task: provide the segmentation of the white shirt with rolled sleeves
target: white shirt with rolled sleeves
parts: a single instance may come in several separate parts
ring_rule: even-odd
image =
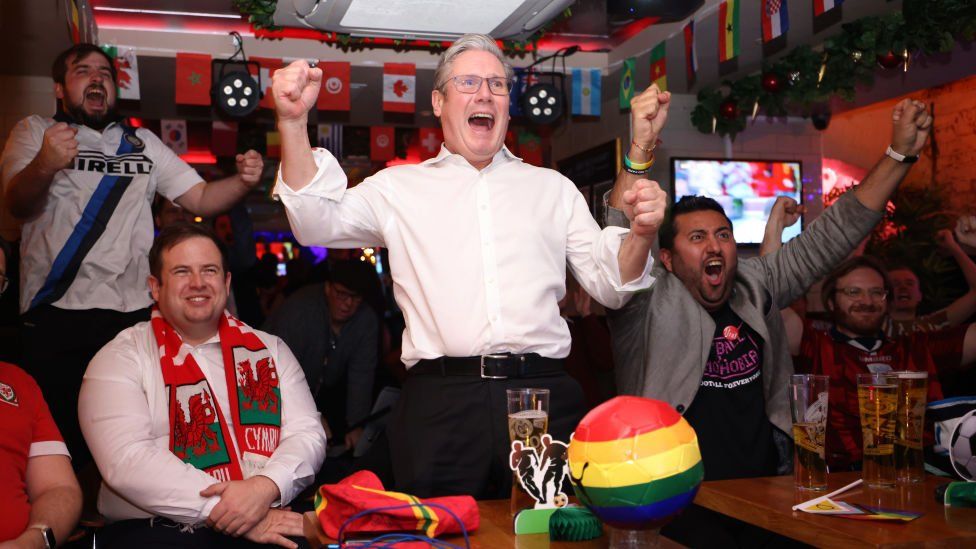
[[[204,522],[221,497],[200,497],[199,492],[218,480],[184,462],[169,450],[170,427],[167,395],[159,360],[159,350],[149,322],[144,322],[123,331],[94,357],[85,374],[79,400],[79,420],[87,443],[104,479],[98,497],[98,511],[110,521],[159,516],[190,525]],[[299,364],[287,346],[277,337],[255,330],[275,361],[280,383],[282,410],[279,445],[270,458],[256,457],[266,462],[244,464],[244,478],[260,474],[270,478],[280,489],[280,505],[286,505],[312,482],[325,457],[326,440],[318,412]],[[228,423],[231,439],[238,448],[229,406],[219,338],[215,337],[195,347],[184,344],[200,366]]]
[[[484,170],[476,170],[463,157],[442,148],[438,156],[419,164],[386,168],[351,189],[337,160],[325,149],[312,149],[318,170],[311,183],[296,192],[279,175],[274,193],[283,202],[294,233],[301,244],[336,247],[383,246],[389,248],[395,298],[405,317],[402,360],[408,367],[423,359],[445,356],[465,357],[499,352],[536,353],[548,358],[563,358],[569,354],[571,338],[567,325],[560,316],[557,302],[564,296],[566,261],[585,290],[599,302],[610,308],[621,308],[635,291],[648,288],[652,284],[650,255],[640,278],[622,284],[616,255],[628,230],[613,226],[600,230],[580,192],[571,181],[555,171],[525,164],[503,147]]]

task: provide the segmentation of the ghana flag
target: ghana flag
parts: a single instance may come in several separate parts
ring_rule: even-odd
[[[739,42],[740,44],[739,5],[739,0],[727,0],[719,6],[718,28],[719,62],[725,62],[735,57],[740,54]]]
[[[704,475],[696,434],[689,424],[665,402],[638,397],[617,397],[595,408],[582,419],[573,436],[568,451],[570,472],[578,498],[608,525],[623,528],[651,528],[664,524],[693,501]]]

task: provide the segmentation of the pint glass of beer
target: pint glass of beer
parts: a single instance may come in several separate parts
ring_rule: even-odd
[[[507,390],[508,429],[510,437],[510,442],[521,441],[524,449],[536,449],[539,453],[543,451],[541,437],[547,433],[549,404],[550,393],[548,389],[523,388]],[[510,511],[512,515],[523,509],[534,507],[535,500],[520,487],[520,471],[516,470],[513,474]],[[531,472],[525,471],[526,475]]]
[[[865,483],[870,487],[894,487],[896,480],[894,444],[896,433],[898,402],[898,377],[890,373],[881,373],[857,374],[859,408],[863,441],[863,463],[862,476]]]
[[[898,402],[895,447],[895,459],[898,482],[915,483],[924,481],[923,431],[925,410],[927,402],[927,371],[898,371],[893,373],[898,378]]]
[[[793,427],[793,436],[795,445],[794,462],[795,487],[803,489],[812,490],[825,490],[827,486],[825,455],[825,433],[827,418],[829,377],[825,375],[792,375],[790,381],[790,399]]]

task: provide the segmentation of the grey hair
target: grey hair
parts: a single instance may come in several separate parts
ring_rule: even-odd
[[[512,80],[514,75],[513,68],[507,61],[494,39],[487,35],[470,33],[462,36],[455,41],[441,56],[434,74],[435,89],[442,91],[447,79],[452,63],[458,56],[467,51],[485,51],[495,56],[504,67],[506,79]]]

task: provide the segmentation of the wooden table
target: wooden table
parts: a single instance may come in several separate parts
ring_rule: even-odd
[[[870,489],[862,485],[835,498],[839,500],[858,504],[924,513],[922,517],[908,523],[891,523],[879,521],[864,521],[810,514],[790,509],[793,505],[816,497],[819,493],[795,490],[791,476],[703,482],[695,500],[696,504],[760,527],[815,546],[863,546],[886,547],[907,546],[976,547],[976,509],[947,508],[934,499],[934,489],[949,480],[929,475],[924,482],[913,485],[900,485],[892,489]],[[860,478],[860,472],[828,474],[828,493]]]
[[[480,517],[480,528],[470,535],[472,548],[489,549],[515,548],[520,549],[603,549],[608,547],[606,528],[604,535],[596,539],[583,542],[550,542],[548,534],[526,535],[515,536],[513,528],[513,519],[510,515],[510,501],[506,500],[487,500],[478,502]],[[326,537],[317,518],[313,512],[307,512],[305,516],[305,536],[314,548],[333,542],[331,538]],[[674,549],[684,547],[666,538],[661,537],[660,548],[665,549]],[[443,540],[463,546],[464,541],[462,536],[444,536]]]

